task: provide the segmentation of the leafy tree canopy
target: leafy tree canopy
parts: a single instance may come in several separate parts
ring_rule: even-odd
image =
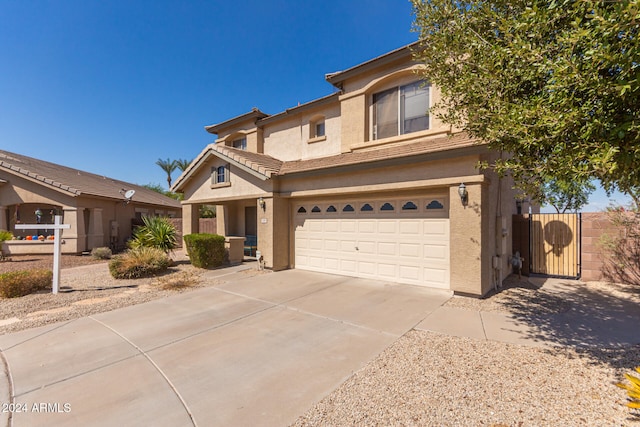
[[[545,201],[542,191],[546,183],[554,182],[564,189],[570,184],[587,188],[589,182],[598,178],[608,192],[617,189],[632,196],[637,203],[640,192],[640,81],[640,0],[610,1],[533,1],[511,0],[487,1],[413,0],[416,28],[422,41],[415,57],[425,64],[424,77],[442,90],[442,99],[432,111],[444,121],[488,142],[491,147],[511,154],[493,165],[499,173],[511,171],[519,187],[536,199]]]
[[[568,211],[577,211],[587,204],[589,195],[596,189],[592,182],[582,183],[573,181],[565,182],[554,180],[550,180],[542,185],[541,190],[545,197],[545,201],[556,209],[557,213],[564,213]]]
[[[153,191],[155,191],[168,197],[172,198],[176,200],[183,200],[184,196],[184,194],[180,193],[176,193],[169,191],[164,190],[164,189],[160,184],[156,184],[150,183],[142,186]]]

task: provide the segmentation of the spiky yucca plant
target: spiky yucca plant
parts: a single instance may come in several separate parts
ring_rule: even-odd
[[[634,375],[627,373],[623,375],[629,380],[630,384],[618,383],[615,385],[626,390],[630,400],[626,403],[629,408],[640,409],[640,378]],[[640,366],[634,369],[640,374]]]
[[[170,222],[168,218],[160,217],[149,217],[143,216],[144,225],[137,228],[129,245],[132,249],[142,247],[151,247],[160,249],[167,253],[175,248],[177,244],[177,231],[174,225]]]

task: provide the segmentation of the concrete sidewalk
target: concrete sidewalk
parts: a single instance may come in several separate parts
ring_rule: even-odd
[[[490,340],[535,347],[552,348],[559,346],[584,349],[595,348],[614,348],[640,344],[640,305],[626,295],[612,293],[605,289],[600,289],[575,280],[550,278],[529,278],[529,281],[540,287],[548,305],[562,307],[558,311],[536,312],[535,305],[529,307],[525,304],[512,307],[511,312],[486,312],[443,306],[429,314],[416,328],[454,336],[467,337],[482,340]]]

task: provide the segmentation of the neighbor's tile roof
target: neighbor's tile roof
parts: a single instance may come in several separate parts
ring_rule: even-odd
[[[143,203],[176,208],[180,208],[181,204],[177,201],[145,187],[71,168],[10,152],[0,150],[0,170],[5,172],[39,181],[45,186],[54,188],[73,196],[92,196],[116,199],[124,199],[119,190],[136,190],[133,201],[137,203]]]

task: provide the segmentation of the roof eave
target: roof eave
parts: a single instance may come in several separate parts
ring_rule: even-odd
[[[255,122],[261,119],[270,116],[265,113],[254,107],[251,111],[235,117],[223,122],[213,125],[205,126],[206,131],[212,134],[217,134],[221,130],[235,125],[239,123],[252,120]]]
[[[419,40],[367,61],[354,66],[345,70],[326,74],[325,77],[326,81],[339,89],[342,89],[342,83],[349,78],[378,67],[385,65],[403,58],[412,56],[414,48],[419,45]]]

